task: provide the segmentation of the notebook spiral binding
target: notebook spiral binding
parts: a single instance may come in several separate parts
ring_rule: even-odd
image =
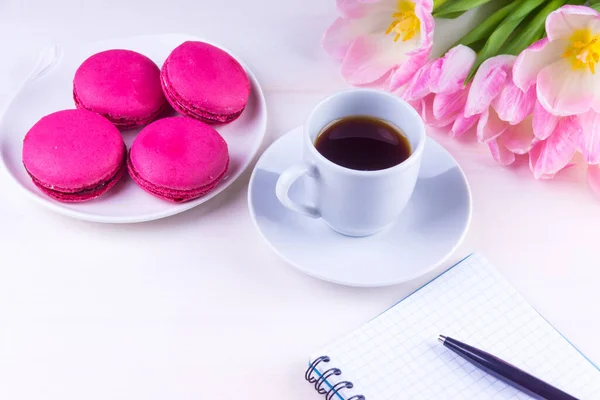
[[[311,384],[313,384],[316,391],[325,396],[325,400],[333,400],[335,395],[339,395],[339,391],[343,389],[350,389],[354,387],[353,383],[349,381],[343,380],[332,386],[328,383],[326,384],[328,378],[341,375],[342,371],[337,368],[330,368],[326,370],[321,374],[317,373],[316,370],[317,366],[321,363],[328,363],[332,360],[327,356],[321,356],[314,360],[309,366],[305,373],[305,380]],[[361,395],[355,395],[345,400],[366,400],[365,396]],[[324,384],[326,388],[323,387]]]

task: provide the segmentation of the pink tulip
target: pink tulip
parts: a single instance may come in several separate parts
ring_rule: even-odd
[[[536,138],[540,140],[544,140],[548,138],[554,131],[558,122],[559,117],[553,115],[547,112],[543,106],[538,102],[536,101],[533,112],[533,131]]]
[[[591,109],[600,112],[600,74],[595,74],[600,60],[600,13],[588,7],[567,5],[551,13],[546,20],[547,37],[535,43],[520,54],[514,65],[514,80],[516,85],[526,93],[531,86],[536,86],[538,99],[542,106],[550,113],[557,116],[566,116],[584,113]]]
[[[503,55],[488,59],[482,64],[475,75],[469,92],[464,114],[468,117],[480,115],[477,125],[477,136],[479,141],[487,144],[494,159],[502,165],[511,165],[515,160],[517,155],[522,155],[528,153],[536,142],[533,130],[533,111],[536,103],[535,88],[523,91],[514,84],[512,78],[512,68],[515,58],[514,56]]]
[[[536,131],[536,125],[534,121],[534,132],[536,136],[536,143],[530,152],[530,168],[537,179],[551,178],[559,171],[569,165],[574,155],[579,151],[582,155],[584,160],[589,166],[588,171],[597,172],[593,169],[600,164],[600,114],[592,110],[576,116],[556,117],[546,114],[546,121],[537,125],[542,127],[542,133]],[[536,104],[533,116],[535,122],[537,108],[543,108]],[[550,131],[546,138],[541,137]],[[590,185],[594,186],[595,182],[590,181]]]
[[[390,88],[395,91],[413,105],[422,116],[425,122],[430,126],[441,127],[452,125],[450,134],[455,138],[463,134],[476,124],[478,117],[465,117],[464,110],[467,100],[469,89],[465,84],[465,80],[476,58],[475,52],[466,46],[459,45],[451,49],[442,57],[426,64],[418,70],[406,84],[403,80],[398,78],[398,73],[393,75],[390,82]]]
[[[536,179],[543,179],[552,178],[558,172],[569,165],[577,150],[581,135],[582,130],[577,116],[561,117],[557,123],[554,131],[547,139],[534,145],[529,154],[530,158],[530,168],[533,174]]]
[[[572,164],[572,159],[578,150],[582,155],[584,162],[589,165],[588,171],[597,172],[593,169],[600,164],[600,114],[592,110],[576,116],[556,117],[546,113],[542,106],[538,103],[534,106],[533,119],[533,130],[535,135],[534,146],[529,153],[531,170],[537,179],[546,179],[551,178],[562,169]],[[592,182],[592,178],[589,172],[592,188],[597,182]]]
[[[588,174],[588,182],[590,187],[593,191],[594,193],[600,197],[600,166],[596,165],[593,165],[588,167],[587,176]]]
[[[325,33],[322,42],[324,49],[334,58],[340,61],[342,76],[350,83],[356,85],[364,85],[382,81],[395,74],[397,81],[407,82],[419,68],[426,63],[431,51],[433,39],[434,20],[432,16],[433,0],[337,0],[337,6],[341,16],[330,27]]]
[[[592,110],[589,111],[578,116],[578,120],[581,127],[581,136],[579,142],[578,148],[583,156],[585,162],[594,165],[600,164],[600,114]]]
[[[489,108],[493,101],[501,92],[507,80],[511,77],[510,73],[515,57],[507,55],[502,55],[487,59],[479,68],[473,79],[465,110],[465,116],[471,116],[484,113]]]

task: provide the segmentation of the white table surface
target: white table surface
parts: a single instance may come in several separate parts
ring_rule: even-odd
[[[222,195],[193,210],[165,220],[135,225],[107,225],[77,221],[53,213],[36,204],[15,188],[4,170],[0,172],[0,399],[235,399],[319,399],[303,378],[309,355],[332,340],[363,323],[474,250],[485,254],[534,307],[595,362],[600,364],[600,348],[598,344],[600,292],[600,204],[586,188],[582,171],[572,170],[547,183],[533,180],[525,163],[509,170],[497,166],[485,150],[471,141],[455,142],[438,133],[430,132],[459,160],[471,183],[474,205],[473,222],[466,241],[442,268],[413,282],[383,289],[355,289],[328,284],[300,274],[280,260],[258,236],[247,212],[246,193],[250,170]],[[0,3],[0,108],[4,108],[47,44],[76,38],[90,40],[147,33],[185,32],[214,40],[234,50],[254,69],[265,90],[269,111],[268,131],[262,148],[301,123],[313,105],[322,97],[346,87],[335,66],[319,47],[320,36],[335,17],[334,0],[232,0],[223,2],[204,0],[141,1],[125,0],[5,0]],[[446,27],[446,42],[452,42],[475,16],[459,21],[460,29]]]

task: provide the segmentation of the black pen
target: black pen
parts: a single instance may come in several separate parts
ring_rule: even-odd
[[[536,399],[555,400],[576,400],[578,399],[514,366],[488,353],[451,338],[439,334],[438,339],[444,346],[484,371]]]

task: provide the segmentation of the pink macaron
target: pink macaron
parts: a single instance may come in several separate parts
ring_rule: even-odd
[[[144,128],[135,139],[131,147],[127,161],[129,174],[138,185],[148,192],[160,198],[179,203],[191,200],[203,196],[215,187],[224,176],[228,168],[229,158],[227,143],[215,129],[204,123],[193,119],[182,117],[171,117],[156,121]]]
[[[226,52],[214,46],[202,42],[188,41],[175,48],[168,57],[161,70],[161,82],[166,98],[174,109],[184,115],[209,123],[214,124],[231,122],[240,116],[247,104],[250,93],[250,83],[245,70],[233,57]]]
[[[118,182],[125,172],[126,148],[119,131],[110,121],[98,114],[84,110],[65,110],[56,112],[42,118],[29,130],[24,139],[22,155],[24,165],[35,185],[52,198],[64,202],[79,202],[94,199],[109,190]]]
[[[160,71],[157,65],[146,56],[130,50],[108,50],[93,55],[84,61],[76,71],[73,83],[73,96],[77,108],[84,109],[98,113],[104,116],[119,128],[131,128],[148,124],[157,118],[167,104],[160,83]]]

